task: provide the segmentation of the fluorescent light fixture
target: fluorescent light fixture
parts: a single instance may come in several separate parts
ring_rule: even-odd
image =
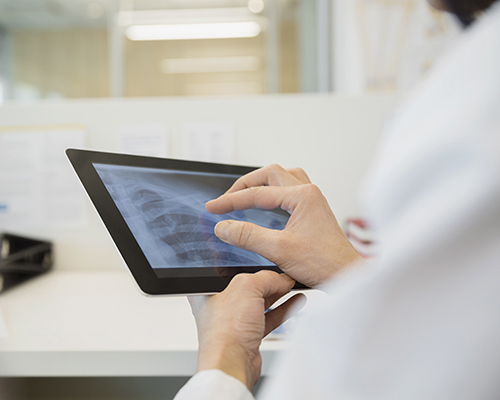
[[[185,24],[144,25],[133,25],[127,28],[126,35],[130,40],[137,41],[168,40],[205,39],[240,38],[249,38],[258,36],[261,31],[261,26],[256,22],[250,20],[245,22],[209,23]]]
[[[249,0],[248,3],[248,9],[252,12],[256,14],[262,13],[265,7],[265,4],[263,0]]]
[[[260,58],[255,56],[233,56],[231,57],[220,57],[167,59],[163,60],[161,65],[163,73],[174,74],[210,73],[229,72],[247,72],[258,71],[261,67],[262,63]]]

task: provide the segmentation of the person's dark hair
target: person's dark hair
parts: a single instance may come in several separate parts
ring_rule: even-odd
[[[477,14],[478,13],[485,10],[494,3],[497,1],[495,0],[446,0],[448,4],[449,8],[457,17],[461,21],[463,25],[467,26],[471,24],[474,20]]]

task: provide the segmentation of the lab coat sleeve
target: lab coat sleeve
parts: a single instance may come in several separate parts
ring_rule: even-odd
[[[379,231],[380,257],[371,273],[369,269],[347,272],[331,283],[329,290],[331,297],[325,304],[301,318],[288,351],[283,353],[274,371],[275,378],[266,383],[258,400],[345,399],[407,400],[438,399],[443,400],[500,399],[498,338],[500,334],[500,229],[500,81],[500,1],[490,14],[468,32],[459,45],[435,71],[421,89],[409,99],[391,124],[365,188],[364,206],[370,221]]]
[[[226,374],[219,370],[215,369],[213,370],[207,370],[199,372],[190,379],[183,388],[179,391],[174,400],[255,400],[253,396],[244,384],[235,378]]]

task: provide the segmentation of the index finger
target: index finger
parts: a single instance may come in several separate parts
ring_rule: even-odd
[[[291,214],[296,205],[296,196],[294,195],[297,187],[260,186],[262,187],[254,187],[239,191],[225,194],[216,199],[206,203],[206,208],[208,212],[215,214],[223,214],[238,210],[243,210],[257,208],[270,210],[280,208]]]
[[[236,181],[226,193],[231,193],[253,187],[264,186],[291,186],[298,185],[302,183],[295,175],[277,164],[273,164],[253,171],[237,179]]]

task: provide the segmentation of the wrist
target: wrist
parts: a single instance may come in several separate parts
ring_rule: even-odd
[[[366,261],[349,242],[350,247],[342,255],[339,251],[331,258],[332,262],[328,267],[322,269],[321,273],[322,274],[318,275],[316,284],[311,287],[316,288],[320,288],[324,286],[334,278],[337,274],[354,266],[366,264]]]
[[[198,355],[198,366],[197,371],[213,369],[217,369],[239,380],[251,391],[255,382],[255,377],[253,376],[252,359],[239,345],[230,343],[226,341],[222,342],[215,345],[209,344],[200,347]]]

